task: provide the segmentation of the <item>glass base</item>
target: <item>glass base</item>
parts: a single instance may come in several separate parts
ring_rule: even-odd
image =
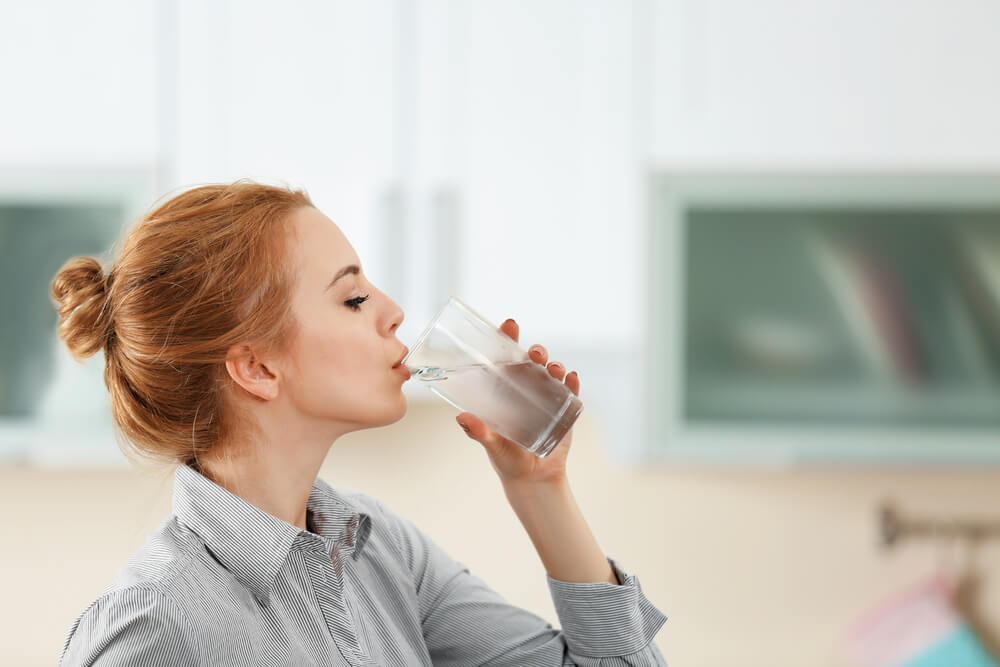
[[[544,439],[537,443],[529,450],[541,458],[547,457],[564,438],[573,426],[578,416],[582,413],[583,403],[575,394],[571,394],[568,398],[561,411],[554,421],[554,425],[548,432]]]

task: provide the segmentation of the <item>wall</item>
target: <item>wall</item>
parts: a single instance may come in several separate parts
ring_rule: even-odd
[[[995,35],[1000,6],[984,0],[960,0],[943,5],[933,0],[842,0],[821,2],[713,0],[647,0],[637,4],[646,19],[636,27],[645,50],[637,62],[649,91],[648,146],[656,161],[690,167],[707,163],[727,166],[817,168],[869,166],[920,169],[995,166],[1000,158],[1000,136],[995,130],[1000,100],[994,81],[1000,49]]]

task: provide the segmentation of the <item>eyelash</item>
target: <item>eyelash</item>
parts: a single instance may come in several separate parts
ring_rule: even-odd
[[[363,297],[356,297],[345,302],[345,305],[347,305],[357,312],[361,310],[360,304],[368,300],[370,295],[366,295]]]

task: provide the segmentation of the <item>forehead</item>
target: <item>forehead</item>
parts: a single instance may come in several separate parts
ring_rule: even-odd
[[[332,220],[315,208],[306,207],[298,210],[292,216],[293,237],[297,255],[301,259],[311,263],[315,260],[321,260],[324,265],[340,263],[341,264],[353,261],[356,257],[355,251],[342,231]]]

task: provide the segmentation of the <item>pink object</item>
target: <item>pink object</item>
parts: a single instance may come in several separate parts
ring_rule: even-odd
[[[951,603],[958,583],[951,575],[937,574],[889,599],[864,616],[848,631],[844,644],[847,653],[860,667],[887,667],[904,664],[955,632],[964,622]]]

